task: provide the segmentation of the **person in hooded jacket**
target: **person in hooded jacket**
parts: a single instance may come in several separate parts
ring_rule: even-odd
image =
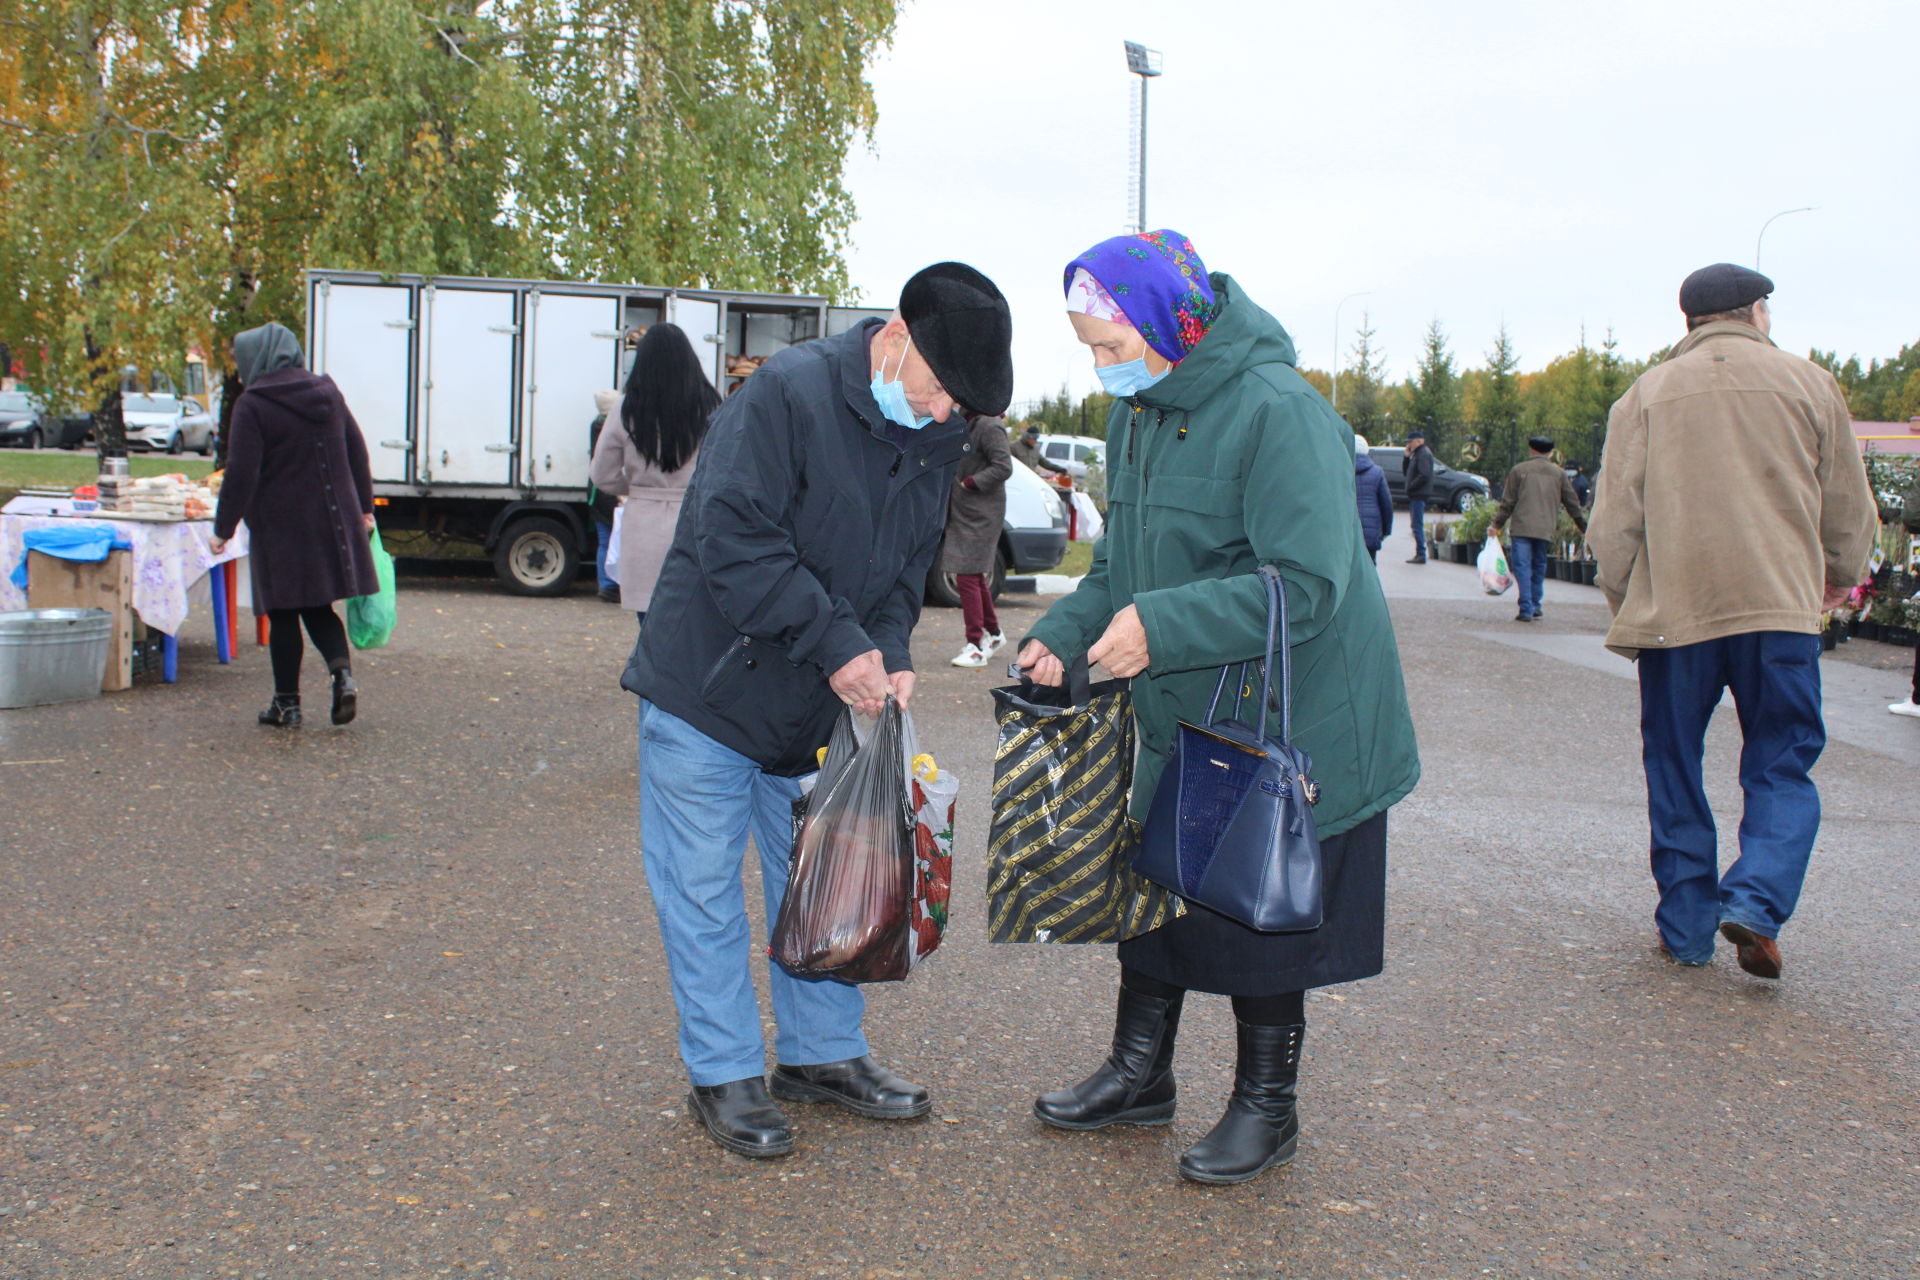
[[[1355,442],[1355,480],[1356,502],[1364,540],[1369,556],[1377,562],[1377,554],[1385,538],[1392,534],[1393,506],[1390,490],[1385,474],[1361,443]]]
[[[1058,684],[1081,657],[1130,682],[1140,746],[1129,813],[1144,823],[1180,721],[1203,724],[1221,667],[1264,658],[1268,603],[1262,565],[1279,571],[1289,606],[1293,743],[1310,755],[1321,790],[1315,811],[1323,858],[1324,924],[1315,931],[1264,934],[1144,883],[1126,886],[1139,903],[1123,912],[1139,931],[1119,941],[1120,991],[1110,1054],[1088,1079],[1035,1100],[1038,1119],[1068,1131],[1171,1122],[1177,1093],[1170,1063],[1184,1000],[1189,989],[1231,997],[1239,1050],[1232,1094],[1222,1120],[1179,1159],[1179,1173],[1193,1181],[1236,1184],[1293,1158],[1297,1139],[1296,1091],[1304,1033],[1304,990],[1376,975],[1383,969],[1387,810],[1417,784],[1419,763],[1391,620],[1352,508],[1353,432],[1295,370],[1292,339],[1229,275],[1208,273],[1191,243],[1171,230],[1105,240],[1065,267],[1068,315],[1115,404],[1108,422],[1109,513],[1088,574],[1035,625],[1018,659],[1037,683]]]
[[[331,722],[346,725],[357,715],[357,692],[344,625],[332,606],[339,600],[375,594],[379,588],[369,537],[374,528],[372,480],[364,437],[332,377],[307,371],[298,338],[282,324],[270,323],[237,335],[232,346],[236,372],[244,388],[233,409],[227,464],[215,516],[212,550],[219,555],[243,519],[248,525],[254,609],[269,619],[269,652],[275,687],[272,703],[258,716],[260,723],[289,728],[301,725],[299,674],[303,659],[302,626],[325,662],[332,681]]]

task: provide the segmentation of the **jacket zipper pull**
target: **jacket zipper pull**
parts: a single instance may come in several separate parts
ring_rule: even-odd
[[[890,468],[889,473],[889,477],[897,477],[904,454],[897,455]]]

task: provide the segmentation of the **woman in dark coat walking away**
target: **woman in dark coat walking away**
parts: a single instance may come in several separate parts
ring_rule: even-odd
[[[262,724],[296,728],[301,722],[299,673],[303,655],[302,624],[325,661],[332,680],[331,721],[338,726],[352,721],[358,708],[345,627],[331,606],[338,600],[377,593],[378,584],[368,536],[374,528],[372,483],[364,438],[332,378],[305,370],[299,341],[286,327],[272,323],[237,335],[232,346],[236,372],[245,389],[233,408],[228,458],[215,519],[214,549],[217,555],[243,519],[249,526],[254,609],[269,618],[269,649],[275,684],[273,703],[258,716]]]
[[[1190,243],[1170,230],[1109,239],[1066,267],[1068,316],[1116,402],[1108,423],[1109,517],[1088,574],[1036,624],[1019,660],[1038,683],[1060,684],[1066,663],[1082,657],[1130,683],[1140,745],[1130,813],[1144,819],[1180,721],[1203,724],[1221,666],[1262,659],[1267,647],[1265,565],[1277,569],[1288,597],[1293,743],[1311,757],[1321,792],[1313,810],[1322,846],[1324,923],[1312,932],[1260,933],[1202,907],[1137,890],[1139,930],[1118,944],[1121,989],[1110,1055],[1088,1079],[1038,1098],[1034,1112],[1049,1125],[1070,1130],[1171,1122],[1174,1110],[1173,1044],[1187,990],[1231,996],[1239,1046],[1234,1086],[1224,1117],[1179,1160],[1181,1175],[1204,1183],[1241,1183],[1293,1157],[1297,1139],[1296,1093],[1304,1036],[1304,990],[1376,975],[1383,965],[1387,809],[1414,787],[1420,770],[1391,620],[1352,511],[1353,433],[1296,371],[1291,338],[1229,275],[1208,274]]]
[[[963,668],[985,667],[992,654],[1007,642],[994,609],[992,581],[1006,509],[1005,484],[1012,471],[1012,455],[1002,418],[974,415],[969,418],[971,449],[962,459],[950,494],[946,529],[939,562],[939,571],[954,574],[964,618],[966,644],[951,664]]]
[[[1384,541],[1392,533],[1393,508],[1389,486],[1384,473],[1373,461],[1363,444],[1355,440],[1355,483],[1357,507],[1365,545],[1370,557],[1377,562],[1377,553]]]

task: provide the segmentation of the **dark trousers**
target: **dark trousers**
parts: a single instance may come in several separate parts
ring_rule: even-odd
[[[329,605],[305,609],[269,610],[269,655],[277,694],[293,695],[299,692],[299,675],[303,657],[302,623],[330,670],[350,665],[350,657],[347,636],[342,622]]]
[[[1423,557],[1427,555],[1426,533],[1424,527],[1424,512],[1427,504],[1425,498],[1409,498],[1408,503],[1409,520],[1412,526],[1416,555]]]
[[[992,597],[989,577],[985,574],[955,574],[955,582],[960,597],[967,642],[978,644],[986,634],[999,634],[1001,629]]]
[[[1825,743],[1817,635],[1759,631],[1668,649],[1642,650],[1639,660],[1644,765],[1648,785],[1652,870],[1661,898],[1654,918],[1668,950],[1678,960],[1697,963],[1711,956],[1718,923],[1730,919],[1772,938],[1792,914],[1801,891],[1820,818],[1819,796],[1809,774]],[[1737,858],[1722,877],[1718,873],[1717,832],[1703,783],[1704,738],[1714,710],[1727,689],[1732,691],[1743,735],[1739,776],[1745,799]]]
[[[596,520],[594,524],[596,536],[595,567],[598,590],[602,591],[617,588],[617,582],[606,574],[605,563],[611,539],[612,527],[610,523],[602,523]]]

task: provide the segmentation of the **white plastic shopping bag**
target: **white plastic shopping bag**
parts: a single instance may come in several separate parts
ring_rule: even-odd
[[[1477,565],[1483,589],[1490,595],[1499,596],[1514,584],[1504,549],[1497,538],[1488,536],[1478,558]]]
[[[1103,533],[1103,520],[1096,505],[1088,494],[1076,488],[1069,496],[1075,515],[1074,540],[1091,543]]]
[[[624,503],[615,506],[604,564],[605,577],[617,584],[621,579],[618,571],[624,508]]]

